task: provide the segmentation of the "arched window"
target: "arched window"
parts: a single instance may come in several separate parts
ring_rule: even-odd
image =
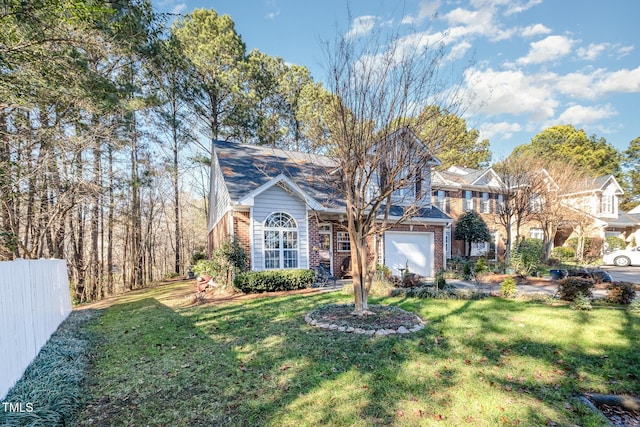
[[[268,216],[264,223],[264,263],[265,269],[291,269],[298,268],[298,234],[297,225],[293,217],[286,213],[281,212],[277,212]]]

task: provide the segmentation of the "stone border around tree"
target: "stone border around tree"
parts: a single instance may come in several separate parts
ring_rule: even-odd
[[[335,331],[374,336],[384,336],[396,334],[402,335],[420,331],[425,328],[426,322],[418,318],[415,320],[419,321],[410,328],[406,328],[405,326],[401,326],[397,329],[368,329],[356,328],[349,326],[340,326],[331,323],[319,322],[311,317],[312,312],[305,314],[305,322],[311,326]]]

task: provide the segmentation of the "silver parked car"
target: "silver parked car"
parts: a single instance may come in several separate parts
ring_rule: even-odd
[[[618,250],[607,253],[603,256],[603,261],[605,265],[613,265],[617,266],[622,267],[633,265],[640,266],[640,246],[638,246],[630,249]]]

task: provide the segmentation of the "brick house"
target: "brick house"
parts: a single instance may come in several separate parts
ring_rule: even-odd
[[[446,230],[445,239],[452,242],[447,257],[466,256],[484,256],[491,260],[502,259],[505,250],[506,234],[504,227],[498,220],[497,208],[503,202],[504,184],[498,175],[492,168],[474,169],[453,166],[445,171],[432,171],[432,203],[454,219],[451,229]],[[640,219],[633,214],[628,214],[618,210],[618,197],[624,193],[613,175],[608,175],[576,184],[578,190],[563,195],[567,208],[577,210],[587,215],[590,219],[587,236],[603,240],[610,235],[622,238],[629,244],[640,241]],[[465,242],[453,240],[451,237],[455,229],[455,222],[467,210],[476,210],[487,224],[493,237],[492,241],[472,244],[470,248],[465,247]],[[531,219],[523,224],[520,232],[522,237],[543,239],[543,230],[535,220]],[[576,235],[576,225],[568,220],[559,230],[554,241],[554,246],[562,246],[567,239]],[[542,169],[547,185],[557,187],[551,176]],[[515,229],[512,235],[515,240]],[[533,209],[537,205],[532,203]]]
[[[465,212],[471,210],[478,212],[488,226],[493,237],[491,242],[472,243],[470,247],[465,247],[465,242],[452,239],[455,228],[455,222],[446,232],[446,240],[450,241],[448,257],[467,256],[485,256],[489,259],[495,260],[504,253],[504,245],[505,231],[498,220],[497,211],[498,207],[502,202],[502,194],[504,185],[495,171],[491,167],[480,170],[453,166],[444,171],[432,171],[432,203],[456,221]]]
[[[327,267],[335,276],[341,276],[350,253],[349,236],[345,227],[345,202],[338,195],[331,181],[336,168],[334,161],[329,157],[252,145],[220,141],[213,141],[208,228],[208,249],[210,255],[225,239],[236,238],[248,253],[250,270],[310,268],[320,265]],[[386,265],[395,275],[408,264],[410,271],[426,277],[433,277],[438,269],[446,267],[447,243],[445,233],[452,221],[450,217],[431,204],[429,196],[413,217],[385,231],[381,237],[379,263]],[[431,164],[429,170],[421,171],[421,182],[415,186],[416,190],[431,194]],[[390,210],[390,217],[402,215],[403,206],[394,204]],[[433,165],[440,163],[433,155]]]
[[[613,175],[606,175],[594,179],[590,179],[578,184],[577,190],[565,195],[567,205],[579,210],[590,216],[593,222],[587,233],[588,237],[604,240],[610,236],[622,238],[629,245],[640,236],[640,219],[633,214],[620,211],[618,207],[619,197],[625,193]],[[555,243],[561,245],[567,239],[576,236],[576,230],[569,223],[558,235]]]

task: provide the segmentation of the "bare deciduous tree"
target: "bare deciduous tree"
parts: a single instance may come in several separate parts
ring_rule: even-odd
[[[445,83],[438,73],[443,60],[441,44],[432,45],[425,39],[407,39],[396,35],[383,41],[378,33],[365,40],[347,35],[327,48],[328,68],[328,89],[333,94],[326,124],[331,143],[330,154],[335,160],[339,177],[337,190],[346,203],[346,222],[351,244],[351,271],[353,276],[355,299],[355,315],[369,314],[367,295],[372,283],[378,254],[379,236],[392,225],[416,216],[420,209],[430,205],[430,194],[425,194],[423,182],[429,179],[429,171],[435,160],[424,143],[415,137],[416,118],[426,105],[433,105],[453,112],[456,106],[454,93],[445,91]],[[425,121],[430,117],[419,116]],[[434,131],[435,138],[440,132]]]

